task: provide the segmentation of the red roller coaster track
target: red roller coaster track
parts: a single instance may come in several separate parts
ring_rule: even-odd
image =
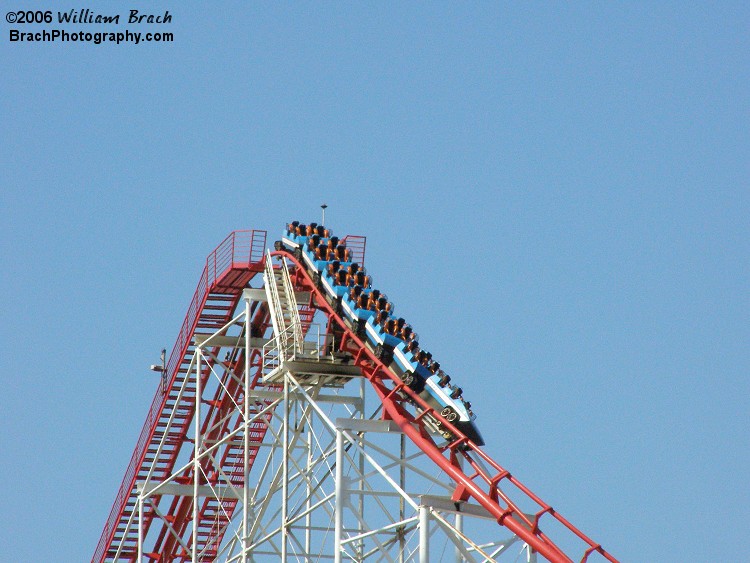
[[[308,326],[314,311],[322,312],[341,331],[340,350],[351,354],[354,363],[371,384],[382,404],[383,417],[396,423],[404,434],[433,464],[456,484],[452,497],[454,501],[470,501],[483,507],[499,525],[508,529],[546,559],[553,562],[588,561],[592,553],[614,562],[615,558],[575,527],[451,425],[446,423],[455,438],[448,444],[439,445],[425,428],[422,418],[439,415],[382,363],[340,316],[302,263],[290,253],[282,250],[272,254],[290,261],[294,290],[310,296],[300,309],[303,326]],[[218,330],[231,321],[244,290],[263,269],[263,253],[266,246],[266,231],[234,231],[209,256],[166,368],[166,391],[157,390],[121,485],[91,562],[118,561],[136,561],[139,534],[135,524],[140,483],[147,479],[158,481],[173,473],[185,456],[192,456],[193,443],[187,434],[194,416],[197,382],[190,382],[191,358],[200,336]],[[174,497],[164,514],[157,514],[154,508],[147,508],[143,516],[142,534],[156,525],[153,551],[143,554],[153,561],[190,561],[186,546],[188,530],[193,521],[193,496]],[[227,525],[237,503],[236,499],[224,500],[208,497],[201,501],[195,538],[202,554],[200,561],[213,561]],[[241,400],[242,390],[229,377],[212,398],[200,398],[207,411],[203,425],[206,434],[218,438],[236,429],[225,415],[231,403]],[[213,475],[228,475],[231,481],[241,485],[243,477],[243,457],[239,444],[227,449],[214,467],[203,467],[209,485]],[[248,364],[253,371],[251,386],[258,385],[262,371],[260,352],[255,350],[247,363],[242,350],[235,353],[224,362],[239,374]],[[580,552],[568,553],[542,531],[551,521],[582,545]],[[268,332],[271,323],[267,305],[260,304],[254,309],[252,319],[253,332],[259,335]],[[359,263],[364,262],[364,237],[347,237]],[[254,438],[260,443],[268,428],[261,420],[252,427]],[[192,466],[187,463],[177,482],[193,483]],[[526,506],[533,504],[536,508],[532,514],[519,508],[519,494]],[[254,460],[257,450],[248,456]],[[414,413],[414,404],[421,407]]]

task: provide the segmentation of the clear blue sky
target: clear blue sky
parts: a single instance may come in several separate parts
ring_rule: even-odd
[[[665,3],[370,3],[173,3],[152,7],[172,12],[175,42],[139,45],[23,44],[8,42],[10,23],[0,23],[2,274],[0,376],[3,386],[0,481],[2,561],[85,561],[91,557],[158,381],[147,369],[163,347],[171,348],[208,252],[235,228],[268,228],[273,237],[289,219],[315,220],[322,202],[329,203],[328,221],[338,233],[367,234],[369,271],[473,403],[492,456],[624,562],[746,561],[750,514],[750,397],[748,345],[750,341],[750,138],[750,12],[743,2]],[[3,2],[2,14],[12,9],[79,9],[83,4]],[[131,4],[96,2],[96,12],[128,14]]]

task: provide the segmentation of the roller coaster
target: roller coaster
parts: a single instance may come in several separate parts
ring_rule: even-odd
[[[382,291],[375,288],[365,266],[366,237],[353,235],[337,237],[323,225],[289,223],[269,251],[265,230],[233,231],[209,256],[153,400],[91,562],[336,561],[552,561],[617,561],[599,544],[589,538],[484,452],[477,418],[463,392],[419,342],[416,333]],[[468,391],[472,382],[461,381]]]

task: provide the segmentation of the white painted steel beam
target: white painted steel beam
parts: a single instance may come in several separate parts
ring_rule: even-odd
[[[143,498],[147,498],[155,494],[160,495],[168,495],[194,497],[196,490],[193,485],[184,485],[170,482],[168,483],[152,483],[145,487],[138,488],[138,491],[142,494]],[[221,499],[232,497],[238,499],[242,499],[243,495],[244,487],[240,487],[213,485],[198,485],[197,490],[199,498],[211,497]]]
[[[243,299],[247,299],[253,302],[267,302],[268,300],[267,296],[263,288],[247,288],[243,290]],[[295,291],[294,293],[296,301],[299,303],[307,303],[310,299],[311,293],[306,291]]]
[[[206,334],[196,333],[194,337],[194,341],[198,346],[236,348],[247,348],[251,350],[262,350],[265,345],[269,343],[269,339],[261,338],[249,338],[249,343],[242,335],[232,336],[220,335],[216,334],[212,335]]]
[[[447,497],[443,497],[431,495],[419,495],[420,505],[444,512],[459,514],[464,514],[470,516],[494,520],[493,516],[485,509],[478,505],[469,503],[462,501],[454,501]]]

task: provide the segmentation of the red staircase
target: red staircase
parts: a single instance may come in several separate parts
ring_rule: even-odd
[[[160,386],[156,392],[121,485],[91,562],[113,561],[114,559],[135,561],[137,554],[137,533],[135,523],[137,519],[137,483],[145,481],[151,468],[150,480],[159,482],[172,474],[180,448],[187,441],[187,433],[192,421],[196,387],[190,383],[183,389],[195,348],[194,336],[196,332],[214,332],[230,321],[245,287],[255,275],[262,271],[263,254],[266,244],[266,230],[234,231],[209,255],[196,290],[166,367],[167,391],[163,394]],[[152,510],[144,510],[144,531],[148,529],[155,516]],[[170,429],[163,447],[158,449],[168,425]],[[206,507],[206,519],[210,514],[210,508]]]

